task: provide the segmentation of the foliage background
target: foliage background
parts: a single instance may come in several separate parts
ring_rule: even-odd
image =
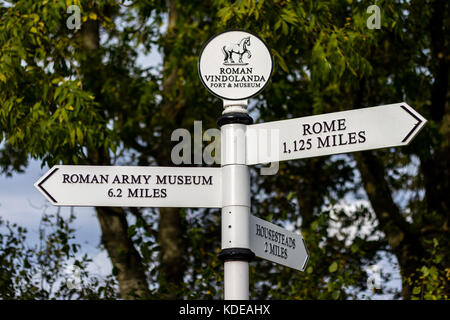
[[[365,267],[380,261],[382,255],[390,256],[400,269],[403,286],[393,294],[404,299],[449,299],[449,260],[449,115],[448,96],[449,62],[448,2],[444,1],[377,1],[381,14],[381,29],[367,29],[368,9],[373,1],[284,1],[280,0],[204,1],[103,1],[19,0],[0,2],[0,123],[1,137],[0,162],[3,175],[24,171],[31,158],[46,164],[91,164],[170,165],[170,133],[177,128],[193,129],[193,120],[202,120],[204,129],[213,128],[222,108],[221,103],[203,88],[197,74],[197,59],[202,44],[219,31],[236,28],[248,30],[259,35],[271,49],[275,64],[271,82],[261,95],[252,100],[250,111],[257,123],[405,101],[429,120],[426,127],[408,147],[285,162],[276,176],[262,176],[252,169],[252,213],[267,220],[302,231],[312,257],[304,274],[262,261],[253,262],[251,270],[251,297],[265,299],[354,299],[367,288]],[[83,290],[72,290],[58,280],[69,258],[75,257],[79,246],[73,238],[73,216],[66,220],[56,213],[42,218],[41,246],[28,248],[23,228],[2,222],[0,244],[0,294],[2,298],[44,299],[51,298],[119,298],[172,299],[176,298],[217,299],[222,297],[223,268],[217,257],[220,246],[220,211],[214,210],[95,208],[102,232],[101,245],[108,253],[113,266],[110,277],[97,279],[86,272],[89,256],[75,263],[82,269]],[[73,4],[81,7],[81,30],[67,29],[67,7]],[[136,63],[137,56],[157,51],[162,57],[162,64],[144,69]],[[348,208],[342,205],[342,199],[366,199],[368,204]],[[361,232],[369,224],[371,232]]]

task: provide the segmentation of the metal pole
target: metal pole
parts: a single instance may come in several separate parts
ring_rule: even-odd
[[[224,300],[249,300],[249,262],[256,256],[250,249],[249,225],[250,209],[250,181],[249,172],[246,162],[246,143],[245,134],[247,125],[254,122],[246,111],[247,100],[242,101],[224,101],[225,110],[217,122],[221,129],[221,150],[222,184],[223,203],[222,212],[222,240],[220,258],[224,263]]]

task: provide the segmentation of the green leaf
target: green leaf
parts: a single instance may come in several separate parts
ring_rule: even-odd
[[[83,133],[80,127],[76,127],[76,131],[77,141],[80,145],[83,143]]]
[[[332,293],[332,297],[335,301],[336,300],[338,299],[340,295],[340,291],[335,291]]]
[[[137,225],[133,225],[129,227],[128,230],[128,237],[131,238],[137,233],[136,226]]]
[[[330,266],[329,268],[329,272],[333,273],[337,270],[338,266],[337,262],[333,262]]]
[[[292,200],[295,196],[296,194],[296,192],[292,192],[292,191],[288,193],[287,198],[288,201]]]

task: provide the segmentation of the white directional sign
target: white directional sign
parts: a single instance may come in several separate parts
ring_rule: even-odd
[[[247,126],[246,136],[247,142],[247,165],[304,158],[351,152],[388,147],[407,145],[423,127],[427,121],[406,103],[398,103],[387,105],[325,114],[252,125]]]
[[[291,232],[257,217],[250,215],[250,247],[256,256],[285,266],[302,271],[304,272],[309,256],[303,237],[299,234]]]
[[[181,167],[99,166],[88,166],[58,165],[53,167],[35,183],[35,187],[54,205],[59,206],[111,206],[134,207],[206,207],[217,208],[221,207],[221,168]]]
[[[199,58],[198,69],[201,81],[208,90],[219,98],[227,100],[242,100],[247,99],[261,92],[271,77],[273,63],[270,51],[263,41],[257,36],[246,31],[236,30],[221,33],[215,36],[207,42],[203,48]]]

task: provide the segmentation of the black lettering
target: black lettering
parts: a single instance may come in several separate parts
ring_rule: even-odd
[[[336,146],[336,135],[332,135],[333,139],[333,144],[332,145],[333,147]]]
[[[322,129],[322,124],[319,122],[317,122],[313,124],[312,128],[313,132],[317,134],[321,133]]]
[[[145,180],[145,184],[148,184],[149,182],[149,178],[150,180],[151,175],[142,175],[143,179]]]
[[[131,184],[141,184],[141,176],[139,175],[137,176],[131,175]]]
[[[281,248],[281,258],[286,259],[287,259],[287,249],[285,248]]]
[[[128,188],[128,197],[138,197],[137,190],[139,189],[133,189],[135,190]]]
[[[312,134],[310,130],[310,125],[308,124],[303,124],[303,135]]]
[[[342,138],[343,134],[339,134],[339,145],[346,145],[347,143],[345,140],[345,144],[342,140]]]
[[[193,184],[198,185],[201,183],[201,177],[199,176],[193,176]]]
[[[161,189],[161,198],[166,198],[167,196],[167,192],[166,194],[167,190],[165,188],[163,189]]]
[[[357,143],[356,136],[356,132],[351,132],[347,135],[349,135],[349,142],[347,143],[351,144],[355,144]]]
[[[69,179],[69,175],[67,174],[63,174],[63,183],[70,183]]]
[[[361,131],[358,133],[359,139],[359,143],[364,143],[366,141],[365,132],[366,131]]]
[[[261,233],[261,226],[257,224],[256,225],[256,235],[258,236],[262,236]]]
[[[269,244],[269,253],[273,255],[276,255],[275,250],[275,248],[276,246],[272,244]]]
[[[330,132],[335,131],[335,120],[333,120],[329,123],[331,124],[328,126],[326,121],[324,121],[324,131],[322,132]]]
[[[165,174],[163,177],[160,177],[158,174],[156,177],[156,184],[167,184],[166,182],[166,178]]]
[[[212,176],[209,176],[207,179],[204,175],[203,177],[202,175],[203,181],[202,185],[212,185]]]
[[[80,175],[80,183],[89,183],[89,177],[90,175],[88,174],[84,176],[81,174]],[[94,176],[95,178],[95,175]]]
[[[303,151],[304,149],[305,151],[305,144],[304,140],[299,140],[299,146],[300,144],[299,150]]]
[[[321,137],[318,137],[318,148],[327,147],[329,147],[330,146],[329,141],[330,136],[326,136],[325,141],[323,141]]]
[[[345,123],[345,119],[340,119],[336,120],[338,121],[338,129],[339,131],[347,129],[346,128]]]

